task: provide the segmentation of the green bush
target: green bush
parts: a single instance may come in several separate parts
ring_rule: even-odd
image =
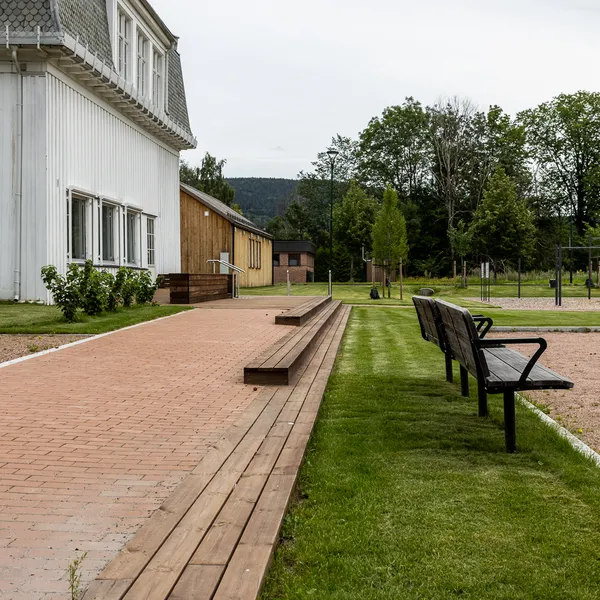
[[[74,322],[77,318],[77,311],[82,303],[82,298],[80,289],[81,283],[81,271],[76,264],[72,263],[68,267],[66,277],[58,273],[57,269],[53,265],[49,265],[42,268],[41,272],[43,281],[47,288],[52,294],[54,301],[61,311],[68,322]]]
[[[159,279],[154,280],[150,271],[140,271],[137,278],[136,297],[136,302],[139,304],[151,303],[159,284]]]
[[[137,275],[135,271],[122,266],[118,271],[117,278],[120,274],[122,278],[121,293],[122,305],[127,308],[131,306],[137,290]]]
[[[85,313],[90,316],[96,316],[102,313],[107,307],[109,291],[106,274],[95,269],[91,260],[87,260],[82,271],[80,289],[82,300],[82,308]]]

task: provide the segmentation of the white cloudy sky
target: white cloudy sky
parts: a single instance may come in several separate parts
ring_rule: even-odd
[[[317,152],[325,149],[335,133],[353,137],[387,106],[400,103],[410,94],[427,105],[442,96],[465,95],[483,108],[493,103],[512,113],[550,99],[557,93],[600,88],[600,2],[596,0],[319,0],[219,0],[152,0],[153,6],[179,38],[192,128],[198,140],[198,149],[183,154],[187,161],[198,165],[205,151],[227,160],[226,176],[295,177],[300,169],[308,169]]]

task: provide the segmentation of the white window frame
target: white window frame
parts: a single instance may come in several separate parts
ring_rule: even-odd
[[[131,48],[133,25],[133,21],[129,14],[118,4],[117,15],[117,69],[121,77],[127,81],[131,81]]]
[[[120,249],[120,226],[120,207],[117,203],[101,199],[99,203],[99,220],[98,226],[99,246],[99,260],[101,264],[112,265],[116,265],[119,263]],[[112,259],[104,257],[104,208],[113,211],[113,229],[112,242],[113,246]]]
[[[136,67],[136,86],[139,93],[143,96],[147,96],[148,92],[148,66],[149,60],[148,53],[148,49],[152,47],[147,36],[138,29],[137,32],[137,39],[136,52],[137,56]]]
[[[154,267],[156,264],[156,219],[153,217],[146,217],[146,240],[147,262],[147,267]]]
[[[122,228],[123,250],[123,264],[132,267],[141,267],[141,218],[142,214],[140,210],[131,208],[126,206],[123,211]],[[130,231],[129,223],[130,221],[130,216],[134,218],[134,222],[132,230],[134,237],[133,244],[133,261],[129,255]]]
[[[67,198],[67,259],[71,262],[84,262],[93,255],[93,233],[91,230],[91,226],[93,218],[92,206],[93,198],[81,193],[69,191]],[[81,234],[83,238],[83,256],[74,257],[73,229],[74,219],[74,212],[73,208],[74,202],[78,203],[83,203],[80,214],[83,215],[83,221],[81,229]]]
[[[164,98],[165,65],[165,56],[156,46],[152,46],[152,101],[155,106],[161,109],[163,108]]]

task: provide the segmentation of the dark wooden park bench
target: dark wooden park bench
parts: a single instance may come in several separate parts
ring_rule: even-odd
[[[571,389],[575,384],[570,380],[537,363],[548,345],[544,338],[505,338],[485,339],[481,337],[477,329],[476,322],[468,310],[450,303],[439,300],[436,304],[439,312],[447,346],[450,350],[452,358],[460,363],[461,367],[476,378],[480,387],[490,394],[503,394],[506,450],[511,453],[516,452],[515,392],[527,390],[554,389]],[[530,359],[518,352],[507,347],[513,344],[537,344],[538,348]]]
[[[446,378],[448,382],[453,382],[452,352],[447,340],[440,311],[434,299],[423,296],[413,296],[413,302],[415,306],[421,330],[422,337],[438,346],[445,356]],[[473,320],[475,321],[479,338],[483,339],[493,325],[493,319],[480,315],[472,315]],[[478,389],[479,405],[479,416],[487,416],[487,393],[484,386],[480,385]],[[468,371],[460,365],[461,389],[463,396],[469,397]]]

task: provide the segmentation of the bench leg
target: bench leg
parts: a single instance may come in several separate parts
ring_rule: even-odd
[[[447,381],[451,383],[453,382],[453,370],[452,361],[451,357],[449,353],[446,353],[445,355],[446,377]]]
[[[509,453],[516,453],[516,427],[515,404],[515,396],[513,391],[504,391],[504,409],[505,431],[506,451]]]
[[[468,380],[469,375],[467,370],[461,365],[460,368],[461,390],[462,396],[469,397],[469,378]]]
[[[488,417],[488,402],[487,391],[482,383],[478,383],[478,413],[480,417]]]

